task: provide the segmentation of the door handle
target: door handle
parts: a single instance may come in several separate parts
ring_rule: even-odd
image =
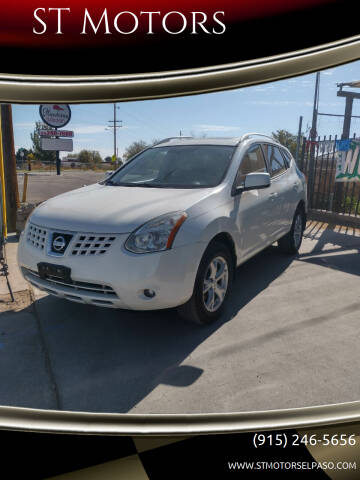
[[[272,199],[274,199],[278,197],[278,193],[272,193],[268,196]]]

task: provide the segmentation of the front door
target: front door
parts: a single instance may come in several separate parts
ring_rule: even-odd
[[[275,215],[273,210],[275,197],[273,196],[274,190],[270,184],[270,187],[245,191],[234,197],[237,214],[238,254],[240,261],[253,255],[270,244],[274,234]],[[237,185],[241,184],[247,174],[255,172],[268,172],[267,166],[264,157],[260,144],[255,144],[250,147],[241,159],[236,181]]]

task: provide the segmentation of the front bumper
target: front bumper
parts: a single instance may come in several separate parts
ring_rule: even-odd
[[[18,263],[25,278],[33,285],[51,294],[77,302],[115,308],[138,310],[147,310],[171,308],[185,303],[192,295],[197,270],[206,245],[202,243],[196,243],[162,252],[146,254],[134,254],[124,249],[124,244],[129,234],[114,235],[114,240],[110,248],[103,255],[71,255],[69,246],[63,256],[52,256],[47,248],[39,249],[27,242],[26,233],[21,235],[18,251]],[[54,278],[44,280],[39,277],[37,263],[46,262],[71,268],[71,278],[74,283],[68,284]],[[154,298],[149,298],[144,295],[144,290],[153,290],[155,294]]]

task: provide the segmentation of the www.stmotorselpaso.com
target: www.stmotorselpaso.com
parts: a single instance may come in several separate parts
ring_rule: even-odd
[[[257,471],[262,470],[301,470],[305,471],[308,470],[349,470],[357,470],[357,466],[356,462],[338,461],[319,462],[313,461],[314,462],[302,461],[275,461],[271,462],[265,461],[245,462],[237,461],[228,461],[228,470],[242,470],[246,471],[257,470]]]

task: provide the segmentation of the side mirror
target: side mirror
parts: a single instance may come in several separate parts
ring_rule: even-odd
[[[236,192],[239,192],[248,190],[261,189],[266,188],[270,186],[270,177],[269,173],[257,172],[253,172],[255,173],[250,173],[246,175],[244,181],[242,185],[236,186]]]

